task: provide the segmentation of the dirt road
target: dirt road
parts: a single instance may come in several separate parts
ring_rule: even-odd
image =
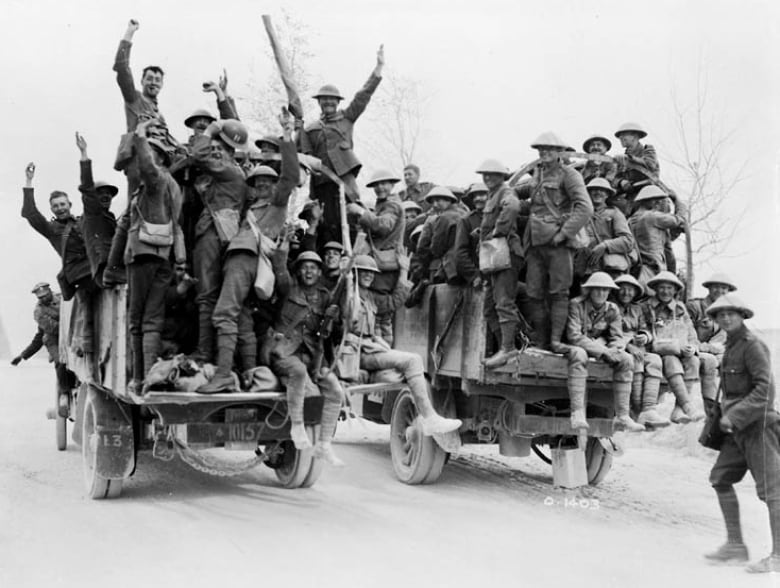
[[[680,430],[632,439],[602,486],[575,491],[552,489],[549,467],[536,458],[501,459],[493,447],[468,448],[449,463],[436,486],[410,487],[397,482],[392,472],[384,427],[355,422],[339,431],[338,453],[349,466],[326,471],[313,489],[288,491],[278,487],[271,471],[263,468],[231,479],[214,478],[193,470],[178,460],[164,464],[142,453],[136,475],[126,482],[121,499],[95,502],[83,496],[80,453],[73,444],[62,454],[54,447],[54,425],[43,416],[52,396],[53,370],[42,363],[27,363],[17,368],[0,368],[0,586],[151,587],[262,585],[278,581],[289,587],[308,586],[378,587],[391,586],[654,586],[780,586],[780,578],[749,576],[742,568],[705,566],[700,554],[720,544],[724,536],[714,495],[706,483],[711,456],[671,445],[688,437]],[[739,488],[746,537],[754,559],[770,549],[766,512],[755,496],[751,479]]]

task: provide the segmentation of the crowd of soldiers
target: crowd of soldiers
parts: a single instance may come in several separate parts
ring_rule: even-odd
[[[139,393],[146,374],[159,357],[181,352],[217,367],[214,377],[197,391],[205,394],[236,391],[235,368],[246,374],[258,366],[270,367],[286,387],[293,440],[297,448],[312,446],[303,425],[303,398],[312,385],[324,396],[321,433],[314,450],[316,456],[339,464],[330,443],[344,395],[340,384],[356,370],[400,370],[413,393],[426,435],[456,431],[462,422],[441,417],[433,408],[420,356],[393,348],[393,315],[401,305],[416,306],[428,285],[442,283],[483,290],[487,343],[485,369],[501,368],[529,345],[567,358],[572,428],[586,431],[585,394],[589,357],[602,360],[613,367],[615,427],[633,431],[701,420],[705,415],[694,398],[693,383],[700,382],[705,407],[717,402],[719,368],[729,347],[720,314],[747,317],[751,311],[730,293],[738,288],[725,274],[706,280],[707,298],[686,301],[670,244],[686,229],[684,204],[660,181],[658,156],[640,125],[627,122],[614,133],[625,152],[610,157],[611,140],[602,134],[585,139],[581,153],[549,131],[531,144],[539,159],[515,173],[493,158],[476,167],[481,180],[464,189],[421,182],[421,169],[412,163],[403,169],[404,190],[394,191],[401,178],[391,170],[378,170],[365,185],[376,193],[373,209],[362,203],[358,181],[361,164],[353,149],[353,127],[380,83],[385,59],[381,46],[372,75],[344,109],[338,88],[325,84],[315,96],[322,113],[309,124],[283,108],[279,117],[280,133],[263,136],[252,144],[227,91],[227,75],[202,87],[216,96],[220,119],[199,109],[183,122],[193,133],[184,144],[174,139],[157,104],[165,73],[156,65],[143,69],[140,91],[135,85],[128,60],[138,23],[130,21],[113,63],[125,107],[127,133],[122,137],[114,166],[128,177],[128,206],[118,219],[109,209],[118,187],[94,181],[85,139],[77,134],[84,215],[72,217],[67,193],[55,190],[49,198],[54,219],[48,222],[34,205],[34,164],[27,167],[22,216],[51,243],[64,262],[58,280],[63,298],[75,298],[69,345],[80,354],[94,353],[91,309],[97,290],[128,284],[132,366],[129,390]],[[59,300],[46,283],[37,285],[39,336],[14,362],[28,357],[44,343],[60,367],[50,320]],[[713,482],[733,532],[733,485],[740,463]],[[306,227],[297,231],[289,221],[291,196],[309,174],[310,198],[299,215]],[[656,410],[663,377],[676,400],[670,421]],[[768,500],[775,535],[779,502],[774,490]],[[728,548],[715,559],[735,556]],[[747,424],[732,418],[729,428]],[[763,400],[773,398],[766,383]]]

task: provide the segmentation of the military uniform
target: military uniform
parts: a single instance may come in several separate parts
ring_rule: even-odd
[[[81,183],[79,189],[81,193],[84,213],[81,222],[82,233],[92,276],[98,286],[102,287],[102,275],[108,261],[113,236],[116,230],[117,222],[115,215],[100,204],[99,198],[95,185],[92,172],[91,160],[82,160],[80,164]]]
[[[482,219],[482,210],[473,210],[467,215],[459,219],[457,225],[456,230],[455,243],[453,247],[457,274],[461,279],[467,283],[472,283],[474,279],[480,275],[478,254],[479,238],[475,231],[480,228]]]
[[[590,220],[585,226],[585,230],[588,237],[588,247],[577,250],[575,254],[575,268],[577,275],[586,276],[596,271],[614,271],[614,268],[605,267],[604,256],[595,265],[587,259],[588,254],[597,244],[603,244],[606,248],[604,253],[621,254],[626,257],[626,263],[630,266],[629,258],[634,249],[634,239],[625,216],[616,207],[605,207],[595,210]]]
[[[588,160],[580,171],[584,182],[586,185],[592,180],[599,177],[607,180],[613,188],[616,188],[617,163],[610,161],[598,162],[596,161]]]
[[[435,184],[428,182],[419,182],[412,186],[408,186],[397,194],[402,201],[410,201],[416,203],[421,208],[423,212],[427,212],[431,208],[431,204],[424,199],[431,189],[435,187]]]
[[[642,186],[634,185],[648,181],[646,175],[631,167],[631,163],[642,167],[657,176],[661,170],[655,148],[651,145],[639,143],[632,148],[626,148],[622,159],[618,159],[617,172],[614,179],[614,183],[617,193],[613,203],[626,214],[630,214],[631,205]]]
[[[675,214],[641,208],[636,211],[628,220],[629,227],[634,237],[639,254],[641,268],[638,280],[644,287],[649,280],[660,272],[668,269],[665,254],[665,245],[669,239],[669,230],[685,228],[685,215],[683,206],[678,202]]]
[[[688,311],[696,331],[699,344],[700,351],[710,353],[720,360],[725,350],[726,334],[706,313],[706,309],[716,301],[708,296],[704,298],[697,298],[689,300],[685,306]]]

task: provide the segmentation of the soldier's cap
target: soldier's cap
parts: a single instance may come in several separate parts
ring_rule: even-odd
[[[370,271],[376,273],[380,273],[378,266],[376,262],[372,256],[368,255],[356,255],[353,266],[355,269],[360,270]]]
[[[736,291],[737,288],[733,281],[724,273],[715,273],[707,280],[702,283],[702,284],[706,289],[713,285],[718,284],[722,284],[728,287],[731,292]]]
[[[338,250],[339,252],[343,252],[344,248],[342,244],[338,242],[334,241],[330,241],[325,244],[322,248],[323,252],[329,250]]]
[[[296,267],[305,261],[309,261],[314,262],[321,266],[323,265],[322,259],[316,252],[312,251],[302,251],[295,260],[294,265]]]
[[[594,272],[588,279],[586,282],[581,285],[581,289],[594,288],[619,289],[619,288],[608,274],[604,272]]]
[[[108,190],[113,198],[118,194],[119,190],[116,186],[107,182],[103,181],[99,181],[94,184],[95,191],[102,189]]]
[[[254,168],[249,174],[246,179],[247,183],[253,184],[253,178],[260,177],[268,177],[274,180],[278,180],[278,176],[277,172],[270,167],[263,165],[259,165]]]
[[[559,149],[557,150],[565,151],[570,148],[569,144],[562,139],[556,134],[552,132],[544,132],[536,138],[536,140],[531,144],[531,148],[535,149],[548,148]]]
[[[593,134],[584,141],[582,148],[585,153],[589,153],[589,148],[592,142],[597,141],[597,140],[603,142],[606,146],[608,152],[611,148],[612,144],[609,139],[601,135]]]
[[[394,184],[400,181],[393,173],[387,170],[377,170],[372,176],[370,180],[365,186],[370,188],[382,182],[390,182]]]
[[[609,183],[605,178],[597,177],[589,182],[586,187],[588,191],[596,189],[602,190],[607,192],[611,195],[613,195],[617,192],[615,190]]]
[[[637,135],[640,139],[646,137],[647,133],[638,123],[632,122],[628,122],[621,125],[615,133],[615,136],[619,138],[621,134],[626,133],[633,133]]]
[[[653,288],[662,283],[669,283],[677,287],[678,290],[684,288],[684,285],[674,273],[664,270],[659,273],[647,282],[648,287]]]
[[[189,128],[193,128],[194,123],[197,118],[205,118],[209,120],[209,122],[213,122],[217,120],[208,110],[204,109],[197,109],[190,114],[184,121],[184,125]]]
[[[464,204],[470,208],[474,208],[473,207],[475,196],[479,194],[486,195],[488,191],[484,183],[480,182],[475,182],[470,185],[461,199]]]
[[[457,197],[448,188],[441,186],[436,186],[431,189],[425,197],[425,201],[431,203],[433,199],[440,198],[449,200],[453,202],[457,202]]]
[[[505,178],[509,176],[509,170],[502,162],[496,159],[485,159],[479,166],[476,171],[476,173],[481,174],[491,173],[498,174],[502,174]]]
[[[272,145],[277,152],[280,151],[280,139],[272,135],[265,135],[260,138],[254,141],[255,146],[261,150],[263,142],[267,144]]]
[[[634,202],[638,202],[646,200],[650,200],[654,199],[665,198],[668,196],[662,189],[657,186],[653,185],[647,185],[642,188],[637,195],[634,200]]]
[[[635,294],[634,299],[638,296],[644,293],[644,289],[640,283],[634,277],[629,274],[623,274],[614,279],[615,284],[619,287],[622,284],[627,284],[633,286],[636,290],[637,293]]]
[[[317,99],[324,97],[333,97],[343,101],[344,98],[341,94],[336,86],[332,84],[324,84],[312,98]]]
[[[311,214],[311,210],[316,206],[321,206],[319,201],[315,200],[310,200],[305,203],[302,209],[298,215],[298,218],[304,220],[308,221]]]
[[[707,315],[714,319],[719,311],[724,310],[732,310],[742,314],[744,318],[748,319],[754,317],[754,312],[737,296],[731,293],[728,293],[721,296],[712,304],[705,311]]]
[[[422,212],[422,208],[415,202],[412,200],[406,200],[401,203],[402,208],[404,211],[411,210],[417,210],[418,212]]]
[[[37,294],[40,291],[50,290],[50,284],[47,282],[40,282],[35,285],[31,291],[33,294]]]

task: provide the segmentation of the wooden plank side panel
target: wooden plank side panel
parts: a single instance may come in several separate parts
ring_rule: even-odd
[[[465,296],[467,292],[462,288],[442,284],[434,286],[434,312],[430,314],[433,320],[431,343],[431,351],[438,335],[442,334],[449,319],[456,312],[452,323],[440,347],[441,352],[441,361],[438,372],[444,375],[453,375],[459,377],[462,363],[462,355],[464,347],[463,336],[464,315],[467,310],[466,300],[461,304],[459,310],[455,311],[458,299],[461,295]]]
[[[429,349],[431,344],[430,339],[429,312],[434,288],[427,288],[421,303],[413,308],[402,307],[396,311],[394,325],[394,348],[400,350],[419,354],[423,361],[426,371],[430,371],[431,365]]]

